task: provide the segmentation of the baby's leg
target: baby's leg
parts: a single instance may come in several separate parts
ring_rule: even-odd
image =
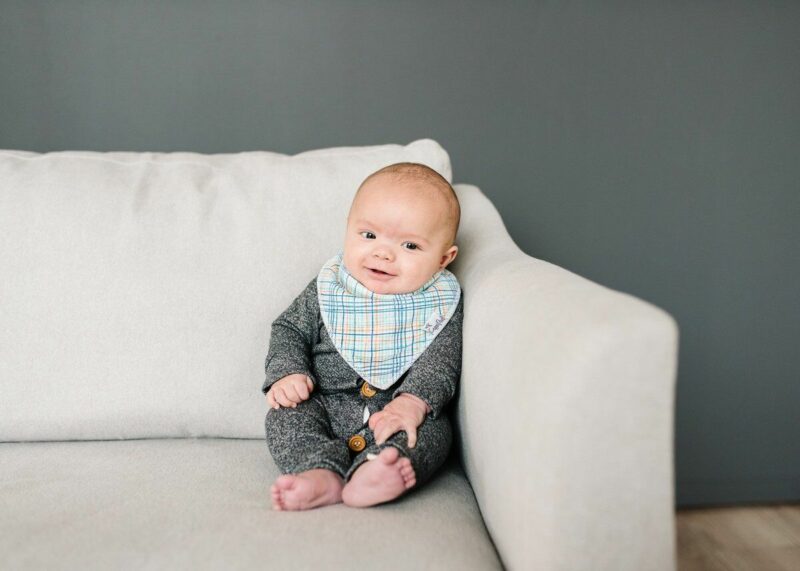
[[[265,424],[266,441],[274,461],[284,475],[280,476],[271,487],[273,508],[277,510],[294,510],[307,509],[340,502],[344,476],[350,464],[349,450],[342,441],[331,434],[328,416],[315,394],[309,399],[298,404],[296,408],[270,409],[266,415]]]
[[[434,420],[429,417],[418,428],[415,448],[408,448],[406,431],[401,431],[393,435],[381,446],[374,445],[374,440],[370,439],[369,446],[356,457],[352,465],[345,475],[346,484],[342,493],[343,502],[350,506],[364,507],[390,501],[401,495],[411,488],[426,482],[445,461],[449,453],[452,442],[452,431],[448,416],[442,415]],[[373,461],[368,462],[367,454],[379,454]]]

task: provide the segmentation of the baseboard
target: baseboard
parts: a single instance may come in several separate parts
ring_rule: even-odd
[[[676,494],[678,508],[751,504],[795,503],[800,502],[800,474],[793,476],[754,478],[698,479],[678,479]]]

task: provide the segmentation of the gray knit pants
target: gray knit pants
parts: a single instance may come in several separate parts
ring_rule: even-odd
[[[427,417],[417,430],[417,441],[414,448],[408,448],[406,431],[396,433],[380,446],[375,444],[373,432],[364,420],[364,407],[368,407],[371,415],[378,412],[391,400],[392,389],[381,391],[371,398],[364,397],[357,388],[352,391],[342,391],[325,394],[315,391],[309,399],[298,404],[296,408],[268,409],[265,421],[266,442],[273,458],[282,473],[297,473],[316,468],[324,468],[339,473],[346,483],[358,467],[367,460],[367,453],[376,454],[387,446],[394,446],[411,461],[418,486],[430,478],[447,458],[452,442],[452,431],[449,419],[443,411],[435,420]],[[354,435],[361,435],[366,441],[366,447],[358,453],[348,448],[348,439]]]

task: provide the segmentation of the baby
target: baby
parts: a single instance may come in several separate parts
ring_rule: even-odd
[[[454,395],[461,369],[461,336],[463,301],[457,278],[445,268],[455,259],[459,248],[454,244],[460,218],[459,202],[450,184],[430,167],[415,163],[398,163],[379,170],[367,177],[358,188],[349,212],[343,251],[328,261],[289,307],[272,324],[263,391],[270,407],[265,420],[266,439],[271,454],[282,473],[270,489],[273,510],[301,510],[342,502],[349,506],[364,507],[391,501],[426,481],[446,460],[452,441],[451,423],[442,409]]]

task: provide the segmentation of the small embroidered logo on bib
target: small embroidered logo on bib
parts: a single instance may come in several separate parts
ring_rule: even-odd
[[[445,321],[444,317],[437,311],[435,311],[424,327],[425,331],[434,336],[444,325]]]
[[[317,278],[318,298],[322,319],[334,346],[347,363],[369,384],[382,390],[387,389],[403,375],[427,348],[450,320],[459,303],[461,291],[457,278],[446,269],[440,271],[415,292],[396,294],[376,294],[352,277],[344,266],[341,252],[324,264]]]

